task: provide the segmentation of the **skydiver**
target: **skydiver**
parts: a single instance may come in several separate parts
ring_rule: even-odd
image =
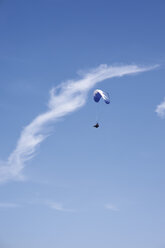
[[[98,128],[99,127],[99,123],[97,123],[92,127]]]

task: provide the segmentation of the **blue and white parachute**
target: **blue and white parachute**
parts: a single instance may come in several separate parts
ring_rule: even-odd
[[[103,90],[97,89],[96,89],[93,94],[93,97],[95,102],[99,102],[102,97],[104,101],[107,105],[108,104],[110,103],[110,98],[108,93],[106,92],[101,91]]]

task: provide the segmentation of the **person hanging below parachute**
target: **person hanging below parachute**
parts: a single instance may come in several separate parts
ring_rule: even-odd
[[[99,127],[99,123],[98,122],[92,127],[98,128]]]
[[[99,89],[96,89],[93,94],[93,98],[96,103],[98,103],[102,97],[103,99],[106,104],[110,104],[110,100],[109,95],[108,93],[103,91]],[[98,120],[95,125],[92,127],[98,128],[99,126]]]

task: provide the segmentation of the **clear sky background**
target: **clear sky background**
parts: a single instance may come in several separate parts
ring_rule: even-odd
[[[137,1],[127,0],[82,0],[0,0],[0,112],[1,116],[0,127],[0,182],[0,248],[85,248],[110,248],[165,248],[165,242],[165,179],[165,158],[164,154],[165,142],[165,119],[159,117],[165,116],[165,106],[163,102],[165,95],[165,48],[165,0],[141,0]],[[107,70],[112,66],[123,71],[126,65],[133,66],[144,72],[112,78],[110,73],[106,80],[97,85],[90,86],[87,92],[80,94],[81,99],[85,99],[81,107],[61,118],[57,122],[47,123],[41,133],[45,133],[50,135],[34,149],[33,159],[25,160],[23,147],[32,141],[25,133],[26,127],[38,116],[48,111],[50,106],[50,90],[64,82],[73,79],[76,85],[82,79],[86,78],[87,73],[93,68],[101,68]],[[106,105],[101,101],[99,108],[100,128],[96,129],[92,127],[96,121],[97,104],[93,102],[93,91],[96,87],[109,92],[112,104]],[[65,109],[71,100],[65,91],[66,84],[63,85]],[[22,131],[25,139],[21,145],[21,153],[16,149]],[[53,110],[59,109],[59,105],[53,102]],[[107,64],[107,67],[98,67],[102,64]],[[90,73],[97,75],[97,70]],[[55,94],[52,101],[57,99]],[[15,176],[15,169],[19,168]],[[89,79],[86,84],[91,84]],[[154,68],[155,64],[160,67]],[[20,172],[23,177],[19,178]]]

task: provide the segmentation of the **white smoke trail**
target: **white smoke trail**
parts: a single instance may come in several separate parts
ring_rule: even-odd
[[[84,74],[82,79],[78,80],[71,80],[66,82],[55,88],[50,91],[50,97],[48,109],[46,112],[39,115],[28,125],[24,128],[17,143],[15,150],[10,154],[6,162],[1,163],[0,170],[0,182],[11,180],[16,180],[23,179],[22,172],[26,161],[30,160],[34,155],[37,147],[47,136],[45,133],[45,129],[49,123],[53,123],[62,117],[80,108],[85,104],[88,91],[97,83],[109,78],[116,77],[120,77],[126,75],[135,73],[142,72],[154,69],[156,66],[149,67],[145,67],[133,65],[121,66],[112,66],[102,65],[92,70],[88,73]]]

